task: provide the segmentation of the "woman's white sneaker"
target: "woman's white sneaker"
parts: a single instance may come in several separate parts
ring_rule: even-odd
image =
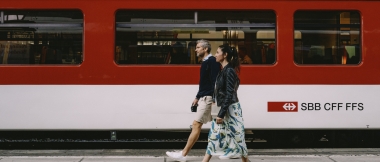
[[[184,156],[182,155],[182,151],[178,152],[168,152],[170,151],[166,152],[167,155],[172,158],[176,160],[177,161],[185,162],[186,160],[186,156]]]

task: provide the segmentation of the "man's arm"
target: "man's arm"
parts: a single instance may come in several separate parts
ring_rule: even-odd
[[[221,66],[220,63],[216,62],[216,59],[212,61],[211,62],[210,71],[211,69],[210,74],[211,81],[213,88],[215,85],[216,79],[218,74],[219,74]],[[215,98],[214,94],[212,99],[215,104],[215,100],[214,96]]]

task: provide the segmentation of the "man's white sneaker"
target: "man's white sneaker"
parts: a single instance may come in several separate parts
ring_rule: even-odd
[[[186,160],[186,156],[184,156],[182,155],[182,151],[178,152],[168,152],[170,151],[166,152],[167,155],[172,158],[176,160],[177,161],[185,162]]]
[[[238,155],[222,155],[218,157],[223,160],[230,159],[237,159],[242,158]]]

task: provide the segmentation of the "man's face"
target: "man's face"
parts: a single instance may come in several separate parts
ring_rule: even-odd
[[[246,49],[244,48],[240,48],[238,52],[239,57],[244,58],[247,53],[246,54]]]
[[[196,45],[196,49],[195,50],[197,54],[197,57],[203,57],[207,51],[207,48],[203,48],[201,45],[203,44],[199,43]]]

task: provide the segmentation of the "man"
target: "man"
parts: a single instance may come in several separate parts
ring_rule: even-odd
[[[240,58],[239,57],[240,63],[241,64],[251,64],[253,63],[251,59],[247,54],[246,48],[244,47],[239,47],[239,49],[238,53]]]
[[[220,63],[217,63],[215,57],[214,58],[210,52],[211,50],[211,44],[206,40],[198,40],[195,50],[197,54],[197,57],[202,58],[202,62],[200,70],[200,74],[199,89],[195,99],[191,105],[198,105],[196,116],[193,122],[192,127],[192,131],[185,147],[182,151],[178,152],[166,152],[167,155],[172,158],[179,161],[186,161],[186,157],[190,150],[198,139],[201,131],[202,125],[212,120],[211,113],[211,107],[215,100],[213,98],[213,93],[214,91],[216,78],[220,70]]]

